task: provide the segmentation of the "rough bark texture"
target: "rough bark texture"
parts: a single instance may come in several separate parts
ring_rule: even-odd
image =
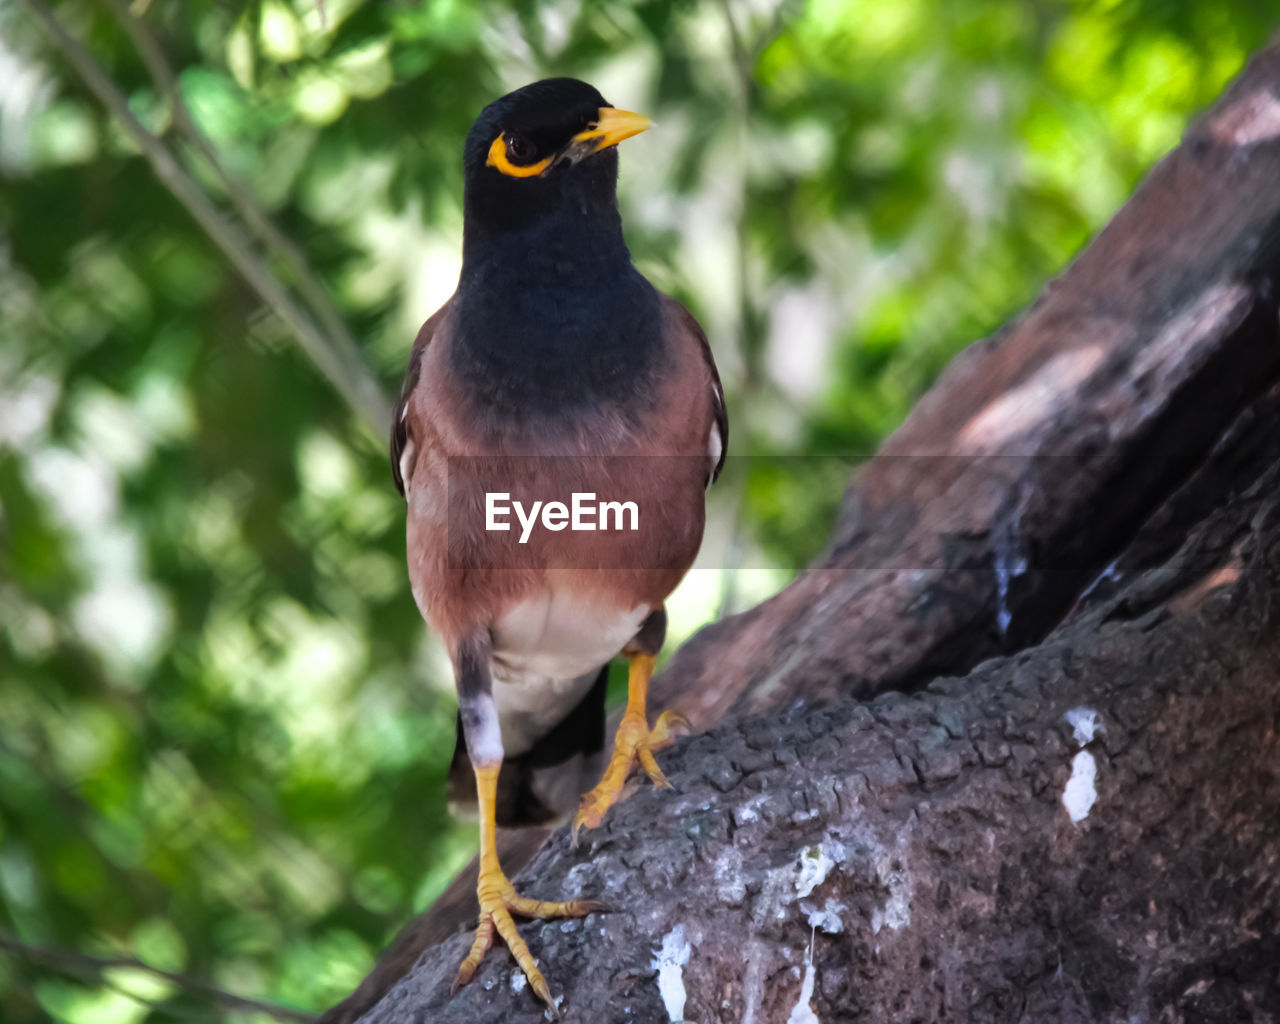
[[[602,897],[617,909],[581,922],[529,923],[524,930],[569,1020],[670,1021],[682,985],[686,1020],[763,1022],[854,1021],[1263,1021],[1280,1019],[1280,740],[1280,504],[1280,344],[1275,286],[1280,269],[1280,49],[1262,54],[1079,259],[1013,327],[965,352],[852,484],[827,557],[779,596],[698,634],[657,680],[654,706],[678,705],[704,730],[663,757],[679,795],[638,788],[575,853],[557,832],[515,881],[532,897]],[[498,948],[469,987],[450,1000],[448,987],[469,940],[459,925],[471,876],[458,879],[458,899],[405,934],[397,955],[330,1019],[376,1022],[537,1020],[542,1012]],[[654,952],[684,937],[688,962],[658,971]],[[1090,759],[1096,802],[1074,823],[1063,794],[1087,796]],[[1100,726],[1091,740],[1067,721],[1073,709],[1089,709]]]

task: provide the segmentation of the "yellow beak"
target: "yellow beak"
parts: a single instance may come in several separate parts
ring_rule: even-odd
[[[587,143],[594,143],[587,152],[596,152],[617,144],[646,130],[651,124],[650,119],[644,115],[611,107],[599,108],[597,121],[585,130],[574,137],[570,145],[576,148]]]

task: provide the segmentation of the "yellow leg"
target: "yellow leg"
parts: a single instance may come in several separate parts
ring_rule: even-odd
[[[575,843],[580,829],[597,827],[610,807],[615,803],[625,784],[633,766],[637,761],[655,784],[670,789],[670,784],[656,762],[652,752],[672,743],[676,730],[687,730],[690,726],[685,716],[673,710],[664,711],[651,731],[648,726],[646,712],[647,689],[656,660],[652,654],[630,655],[628,704],[617,731],[612,756],[598,785],[583,797],[573,823],[573,835]]]
[[[500,764],[475,768],[480,812],[480,864],[477,889],[480,912],[474,943],[460,967],[454,985],[455,990],[469,981],[492,944],[495,932],[501,936],[535,993],[558,1015],[551,993],[526,944],[519,934],[512,918],[512,913],[528,917],[578,917],[604,908],[604,904],[591,900],[548,902],[518,896],[499,864],[496,845],[495,800]]]

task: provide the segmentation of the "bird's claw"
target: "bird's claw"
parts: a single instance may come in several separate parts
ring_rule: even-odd
[[[605,909],[604,904],[594,900],[576,900],[560,902],[540,901],[520,896],[500,869],[493,868],[481,872],[477,893],[480,904],[480,915],[472,947],[460,966],[453,985],[454,993],[470,981],[493,942],[495,933],[502,938],[535,994],[544,1002],[555,1017],[560,1016],[546,981],[515,925],[512,914],[536,918],[579,917]]]
[[[669,709],[660,714],[654,727],[649,729],[642,715],[628,710],[619,726],[611,759],[599,783],[583,797],[572,824],[571,843],[576,848],[581,830],[598,828],[609,808],[617,801],[634,766],[637,762],[656,786],[666,789],[673,788],[655,759],[654,752],[670,745],[678,735],[687,733],[691,728],[689,720],[680,712]]]
[[[649,746],[652,751],[662,749],[672,744],[677,736],[688,735],[692,730],[692,725],[689,719],[682,713],[674,709],[668,709],[661,712],[649,736]]]

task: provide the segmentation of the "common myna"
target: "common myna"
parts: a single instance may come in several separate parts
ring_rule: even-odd
[[[551,819],[571,809],[585,786],[556,787],[554,766],[587,761],[603,747],[606,664],[621,651],[629,658],[629,698],[603,778],[578,804],[573,831],[598,826],[637,761],[657,785],[668,785],[652,754],[684,720],[668,710],[651,730],[646,719],[646,689],[667,628],[664,602],[695,559],[704,530],[704,493],[723,465],[728,429],[723,393],[707,339],[690,312],[656,289],[633,267],[617,205],[618,143],[647,129],[648,118],[612,107],[590,84],[558,77],[532,83],[484,108],[465,139],[463,264],[456,292],[419,330],[393,421],[390,456],[396,485],[407,500],[407,552],[414,597],[426,620],[442,639],[453,664],[459,703],[455,768],[470,760],[480,815],[479,925],[456,984],[468,982],[498,931],[539,996],[554,1008],[550,991],[510,916],[581,916],[601,906],[592,901],[546,902],[518,896],[497,861],[495,825]]]

